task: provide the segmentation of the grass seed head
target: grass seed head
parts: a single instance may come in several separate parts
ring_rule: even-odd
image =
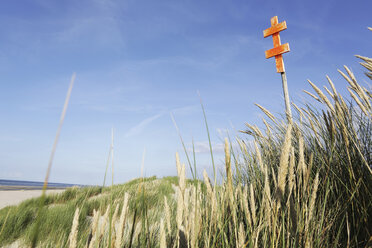
[[[119,224],[119,229],[118,227],[115,243],[115,248],[117,248],[122,247],[122,243],[124,231],[125,223],[128,210],[129,196],[128,192],[127,194],[126,192],[124,195],[124,200],[122,210],[120,215]]]
[[[167,247],[166,242],[166,237],[164,224],[164,220],[165,219],[161,218],[160,223],[160,248],[165,248]]]
[[[286,131],[284,143],[283,143],[281,152],[279,168],[278,173],[278,189],[277,193],[281,200],[282,195],[284,194],[286,183],[286,179],[288,172],[288,160],[291,147],[292,130],[292,126],[293,125],[289,124]]]
[[[76,208],[76,210],[74,216],[72,225],[71,232],[69,236],[69,247],[72,248],[76,248],[77,244],[78,225],[79,223],[79,208]]]

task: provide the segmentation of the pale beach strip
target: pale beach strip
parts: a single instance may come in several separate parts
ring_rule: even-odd
[[[42,193],[42,190],[38,189],[32,189],[32,187],[27,188],[23,186],[23,189],[16,189],[18,190],[12,189],[5,189],[2,187],[0,187],[0,209],[1,209],[8,206],[17,205],[23,201],[29,199],[36,197],[40,197]],[[63,192],[66,189],[48,189],[46,192],[47,195],[51,194],[55,194]]]

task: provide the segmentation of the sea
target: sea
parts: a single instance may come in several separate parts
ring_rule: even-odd
[[[8,180],[0,179],[0,190],[39,190],[43,188],[43,186],[44,182],[29,181],[13,180]],[[86,187],[87,185],[74,184],[58,183],[49,182],[47,186],[47,189],[63,189],[76,186],[77,187]]]

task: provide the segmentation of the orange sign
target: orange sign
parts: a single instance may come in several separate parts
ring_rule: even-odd
[[[275,16],[271,19],[271,27],[263,31],[264,37],[265,38],[271,35],[272,35],[273,39],[274,48],[273,48],[269,50],[265,51],[266,58],[270,58],[274,56],[275,56],[276,66],[277,71],[278,73],[285,72],[284,64],[282,54],[290,51],[289,44],[287,43],[282,45],[280,39],[279,32],[284,30],[288,28],[285,21],[280,23],[278,23],[278,18],[279,17]]]

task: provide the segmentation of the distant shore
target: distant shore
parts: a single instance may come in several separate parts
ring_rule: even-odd
[[[42,190],[43,187],[41,186],[30,186],[16,185],[18,186],[12,185],[0,185],[0,191],[19,191],[36,190]],[[47,190],[62,190],[69,187],[51,187],[49,186],[48,185]]]
[[[24,185],[22,189],[13,188],[17,186],[12,186],[12,189],[5,189],[10,187],[8,186],[1,186],[0,189],[0,209],[1,209],[8,206],[17,205],[23,201],[32,198],[41,196],[42,192],[43,191],[39,189],[35,189],[31,187],[25,187]],[[49,194],[55,194],[63,192],[66,189],[47,189],[46,193]]]
[[[0,190],[40,190],[43,188],[44,182],[42,181],[30,181],[18,180],[0,179]],[[48,189],[64,189],[66,188],[75,186],[80,187],[84,187],[87,185],[76,184],[66,183],[62,183],[48,182],[47,190]]]

